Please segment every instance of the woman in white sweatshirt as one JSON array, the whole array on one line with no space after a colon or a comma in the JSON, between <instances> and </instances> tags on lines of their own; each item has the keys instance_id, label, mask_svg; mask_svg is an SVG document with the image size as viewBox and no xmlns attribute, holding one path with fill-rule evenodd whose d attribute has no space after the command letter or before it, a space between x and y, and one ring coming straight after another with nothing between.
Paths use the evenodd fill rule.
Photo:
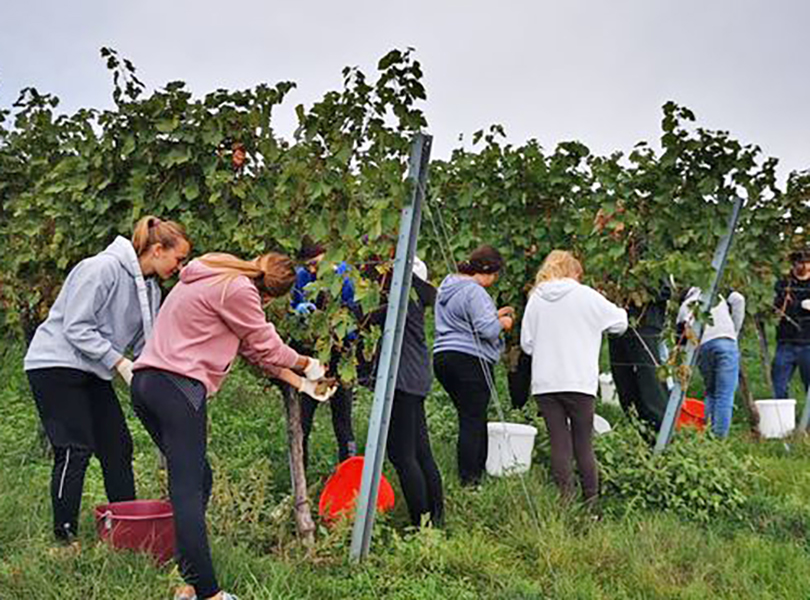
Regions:
<instances>
[{"instance_id":1,"label":"woman in white sweatshirt","mask_svg":"<svg viewBox=\"0 0 810 600\"><path fill-rule=\"evenodd\" d=\"M720 296L717 303L711 311L711 319L703 331L698 349L697 363L704 381L705 391L705 415L714 435L720 438L728 437L734 406L734 398L739 378L740 358L738 339L745 316L745 297L735 290L726 297ZM677 321L679 327L693 328L694 323L694 311L700 300L702 292L700 288L692 287L687 293L679 310Z\"/></svg>"},{"instance_id":2,"label":"woman in white sweatshirt","mask_svg":"<svg viewBox=\"0 0 810 600\"><path fill-rule=\"evenodd\" d=\"M571 461L573 453L579 471L585 500L594 501L598 495L598 474L592 442L595 399L598 386L599 358L602 335L605 331L619 335L627 329L627 312L610 302L594 289L580 283L583 272L581 264L570 252L555 249L547 256L538 272L523 318L521 330L521 346L526 353L532 356L532 374L531 389L547 426L551 444L552 475L564 498L569 500L575 495Z\"/></svg>"}]
</instances>

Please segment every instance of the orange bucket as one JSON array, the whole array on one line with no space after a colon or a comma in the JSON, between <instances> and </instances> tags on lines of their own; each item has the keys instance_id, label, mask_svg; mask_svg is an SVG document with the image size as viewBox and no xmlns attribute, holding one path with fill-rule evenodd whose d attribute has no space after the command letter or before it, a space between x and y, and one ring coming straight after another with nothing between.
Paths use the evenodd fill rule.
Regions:
<instances>
[{"instance_id":1,"label":"orange bucket","mask_svg":"<svg viewBox=\"0 0 810 600\"><path fill-rule=\"evenodd\" d=\"M319 502L319 514L326 522L333 522L340 518L353 515L356 499L361 487L364 457L360 456L355 456L344 461L337 466L335 471L328 479L321 494ZM392 487L385 477L381 476L376 506L378 512L385 512L393 508L395 501L394 492Z\"/></svg>"},{"instance_id":2,"label":"orange bucket","mask_svg":"<svg viewBox=\"0 0 810 600\"><path fill-rule=\"evenodd\" d=\"M676 428L679 429L683 426L687 426L694 427L700 431L704 430L706 423L704 402L693 398L686 398L683 404L677 421Z\"/></svg>"}]
</instances>

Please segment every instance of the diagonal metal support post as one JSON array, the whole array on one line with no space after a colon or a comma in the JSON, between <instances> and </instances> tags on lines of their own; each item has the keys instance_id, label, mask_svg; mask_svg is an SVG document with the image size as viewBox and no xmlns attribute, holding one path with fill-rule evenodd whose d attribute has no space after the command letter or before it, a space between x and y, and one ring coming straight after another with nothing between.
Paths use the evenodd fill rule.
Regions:
<instances>
[{"instance_id":1,"label":"diagonal metal support post","mask_svg":"<svg viewBox=\"0 0 810 600\"><path fill-rule=\"evenodd\" d=\"M352 559L358 561L367 557L371 541L381 474L384 461L389 423L398 370L411 281L412 267L417 245L432 139L429 135L417 134L412 145L409 165L410 197L402 210L399 233L388 305L376 378L373 404L370 417L361 487L357 502L350 553Z\"/></svg>"},{"instance_id":2,"label":"diagonal metal support post","mask_svg":"<svg viewBox=\"0 0 810 600\"><path fill-rule=\"evenodd\" d=\"M708 292L704 290L701 295L701 313L705 314L713 307L715 298L724 273L726 263L743 204L742 198L736 197L729 221L727 233L719 242L711 265L716 272ZM680 379L676 377L674 386L671 392L662 424L656 440L655 453L661 453L666 447L670 441L674 431L674 427L680 412L684 399L687 390L683 389ZM689 374L693 372L697 362L697 345L690 340L687 344L686 359ZM701 338L703 330L702 322L696 321L693 328L697 341Z\"/></svg>"}]
</instances>

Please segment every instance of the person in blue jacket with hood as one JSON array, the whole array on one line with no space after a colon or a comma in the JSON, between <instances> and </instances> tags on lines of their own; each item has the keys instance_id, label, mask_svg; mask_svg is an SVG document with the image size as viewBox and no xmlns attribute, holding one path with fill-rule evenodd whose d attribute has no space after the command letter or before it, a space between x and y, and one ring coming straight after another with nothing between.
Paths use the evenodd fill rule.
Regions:
<instances>
[{"instance_id":1,"label":"person in blue jacket with hood","mask_svg":"<svg viewBox=\"0 0 810 600\"><path fill-rule=\"evenodd\" d=\"M318 266L325 256L326 248L305 236L299 255L302 264L296 267L296 279L292 292L291 307L298 315L305 316L322 307L324 296L316 297L305 287L317 279ZM352 415L353 391L341 383L330 402L333 429L338 448L338 460L341 462L357 454L357 447L353 430ZM344 278L341 290L341 303L351 311L357 320L361 320L362 312L354 296L354 285L349 275L350 267L344 260L335 266L335 271ZM305 464L308 460L308 441L312 428L317 407L321 402L312 398L306 394L302 394L301 399L303 440ZM333 351L328 371L334 373L340 357L338 351ZM311 349L293 344L299 352L311 353ZM350 332L347 337L348 342L356 338L357 332Z\"/></svg>"},{"instance_id":2,"label":"person in blue jacket with hood","mask_svg":"<svg viewBox=\"0 0 810 600\"><path fill-rule=\"evenodd\" d=\"M107 497L110 503L135 499L132 463L132 439L111 382L116 371L129 386L132 376L132 361L124 355L128 349L137 357L150 334L160 303L161 293L156 278L167 279L176 272L190 251L190 243L182 226L147 215L138 222L131 241L119 236L100 254L83 260L71 270L44 322L37 329L24 360L24 366L43 426L53 448L53 464L51 488L55 535L60 541L71 542L76 535L84 478L90 457L95 453L101 464Z\"/></svg>"},{"instance_id":3,"label":"person in blue jacket with hood","mask_svg":"<svg viewBox=\"0 0 810 600\"><path fill-rule=\"evenodd\" d=\"M493 369L503 349L503 343L499 336L502 330L510 331L514 322L514 309L508 306L498 309L486 289L494 284L503 265L503 260L499 252L491 246L483 245L472 252L468 260L458 264L458 273L448 275L439 286L435 309L434 370L437 378L450 397L458 413L459 431L457 446L458 470L462 485L475 485L479 483L485 468L488 447L487 412L490 396L489 382L494 381Z\"/></svg>"}]
</instances>

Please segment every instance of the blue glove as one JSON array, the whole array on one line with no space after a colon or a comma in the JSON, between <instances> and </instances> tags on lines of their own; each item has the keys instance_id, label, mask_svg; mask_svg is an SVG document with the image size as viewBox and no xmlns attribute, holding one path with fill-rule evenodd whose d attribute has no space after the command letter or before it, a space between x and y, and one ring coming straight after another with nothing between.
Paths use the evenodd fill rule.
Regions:
<instances>
[{"instance_id":1,"label":"blue glove","mask_svg":"<svg viewBox=\"0 0 810 600\"><path fill-rule=\"evenodd\" d=\"M350 269L350 267L346 261L340 261L335 268L335 272L340 275L345 275Z\"/></svg>"},{"instance_id":2,"label":"blue glove","mask_svg":"<svg viewBox=\"0 0 810 600\"><path fill-rule=\"evenodd\" d=\"M294 310L296 314L301 315L308 315L312 312L316 310L316 305L311 302L301 302L296 306Z\"/></svg>"}]
</instances>

